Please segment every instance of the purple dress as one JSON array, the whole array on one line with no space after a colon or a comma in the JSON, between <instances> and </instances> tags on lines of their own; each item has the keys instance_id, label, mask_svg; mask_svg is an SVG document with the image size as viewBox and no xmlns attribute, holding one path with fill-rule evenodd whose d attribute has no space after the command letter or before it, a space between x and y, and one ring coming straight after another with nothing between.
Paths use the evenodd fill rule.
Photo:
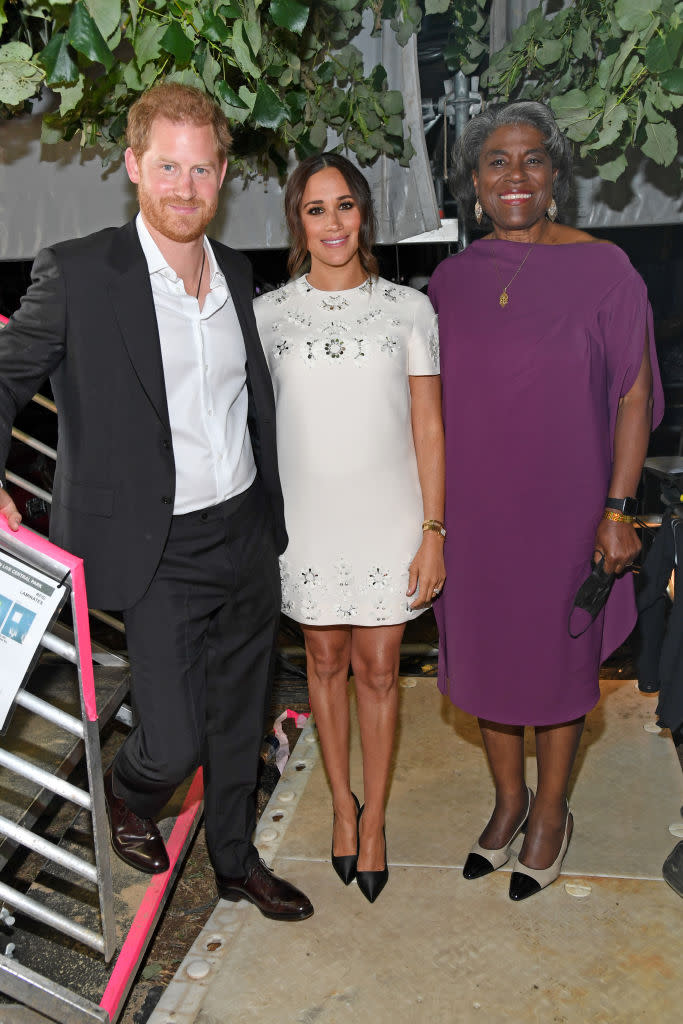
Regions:
<instances>
[{"instance_id":1,"label":"purple dress","mask_svg":"<svg viewBox=\"0 0 683 1024\"><path fill-rule=\"evenodd\" d=\"M428 291L439 316L446 450L446 587L434 607L440 634L439 688L461 709L485 719L513 725L546 725L570 721L587 713L599 699L599 663L627 637L637 619L631 575L616 582L606 608L580 639L569 638L567 623L576 589L589 572L595 536L611 476L613 441L619 398L631 389L640 367L647 327L654 380L654 424L662 417L662 395L654 345L652 316L644 283L622 250L605 242L536 246L509 288L509 304L503 309L497 300L529 249L525 243L482 239L438 265Z\"/></svg>"}]
</instances>

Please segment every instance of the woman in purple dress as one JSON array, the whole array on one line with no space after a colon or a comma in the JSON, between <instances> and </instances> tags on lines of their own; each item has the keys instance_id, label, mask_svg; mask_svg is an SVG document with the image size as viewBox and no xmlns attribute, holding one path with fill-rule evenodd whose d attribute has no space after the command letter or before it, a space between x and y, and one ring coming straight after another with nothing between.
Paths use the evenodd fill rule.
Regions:
<instances>
[{"instance_id":1,"label":"woman in purple dress","mask_svg":"<svg viewBox=\"0 0 683 1024\"><path fill-rule=\"evenodd\" d=\"M656 368L651 313L644 284L620 248L554 221L570 186L571 148L543 103L519 102L489 108L467 124L457 150L456 187L461 204L492 229L490 234L440 264L431 281L430 296L439 316L446 450L446 565L453 578L434 608L442 637L438 686L456 705L477 716L495 785L495 809L465 862L465 878L479 878L508 862L512 839L525 827L525 839L511 877L510 896L517 901L534 894L558 877L574 824L567 801L568 783L586 714L599 700L599 663L626 638L636 620L631 574L617 579L605 609L579 639L569 637L568 622L576 590L589 571L592 558L604 557L604 570L623 575L641 548L631 515L653 420L661 416L661 388ZM524 781L524 725L535 726L538 780L535 797Z\"/></svg>"}]
</instances>

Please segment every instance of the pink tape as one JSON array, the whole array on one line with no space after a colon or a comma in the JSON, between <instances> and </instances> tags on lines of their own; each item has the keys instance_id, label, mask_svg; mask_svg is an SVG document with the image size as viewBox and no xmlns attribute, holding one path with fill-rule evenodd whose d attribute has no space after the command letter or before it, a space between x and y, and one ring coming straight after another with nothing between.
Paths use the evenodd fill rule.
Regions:
<instances>
[{"instance_id":1,"label":"pink tape","mask_svg":"<svg viewBox=\"0 0 683 1024\"><path fill-rule=\"evenodd\" d=\"M110 1020L115 1020L142 957L150 930L155 924L158 911L167 890L174 880L174 867L180 856L193 823L199 811L203 795L203 775L201 767L196 772L166 846L170 863L169 871L152 878L124 942L99 1005L109 1014Z\"/></svg>"}]
</instances>

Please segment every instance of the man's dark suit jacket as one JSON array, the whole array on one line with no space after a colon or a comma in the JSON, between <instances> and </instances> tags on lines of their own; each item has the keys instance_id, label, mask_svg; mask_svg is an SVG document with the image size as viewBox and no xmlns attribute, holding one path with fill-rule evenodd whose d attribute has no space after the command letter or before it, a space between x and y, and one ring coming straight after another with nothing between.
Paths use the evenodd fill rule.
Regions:
<instances>
[{"instance_id":1,"label":"man's dark suit jacket","mask_svg":"<svg viewBox=\"0 0 683 1024\"><path fill-rule=\"evenodd\" d=\"M171 523L175 490L175 468L158 330L147 264L134 221L119 229L109 228L82 239L63 242L41 252L34 262L31 285L19 309L0 333L0 466L4 471L14 418L49 374L59 414L58 452L49 535L56 544L84 559L90 604L115 609L129 608L143 595L158 566ZM273 390L252 310L252 270L246 257L212 240L216 260L228 283L244 337L249 398L248 424L257 468L269 504L278 552L284 550L287 540L277 463Z\"/></svg>"}]
</instances>

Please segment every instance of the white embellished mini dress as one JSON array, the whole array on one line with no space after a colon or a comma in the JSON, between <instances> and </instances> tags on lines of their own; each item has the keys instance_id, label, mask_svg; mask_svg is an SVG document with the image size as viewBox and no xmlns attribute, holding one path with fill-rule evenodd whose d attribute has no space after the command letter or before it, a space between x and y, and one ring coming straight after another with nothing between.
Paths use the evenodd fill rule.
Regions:
<instances>
[{"instance_id":1,"label":"white embellished mini dress","mask_svg":"<svg viewBox=\"0 0 683 1024\"><path fill-rule=\"evenodd\" d=\"M283 613L306 625L386 625L407 621L421 613L408 609L415 596L406 597L409 567L422 541L423 506L412 431L409 377L439 374L438 322L428 298L420 292L379 278L342 292L317 291L302 276L255 300L256 319L272 378L276 403L278 455L289 544L280 560Z\"/></svg>"}]
</instances>

